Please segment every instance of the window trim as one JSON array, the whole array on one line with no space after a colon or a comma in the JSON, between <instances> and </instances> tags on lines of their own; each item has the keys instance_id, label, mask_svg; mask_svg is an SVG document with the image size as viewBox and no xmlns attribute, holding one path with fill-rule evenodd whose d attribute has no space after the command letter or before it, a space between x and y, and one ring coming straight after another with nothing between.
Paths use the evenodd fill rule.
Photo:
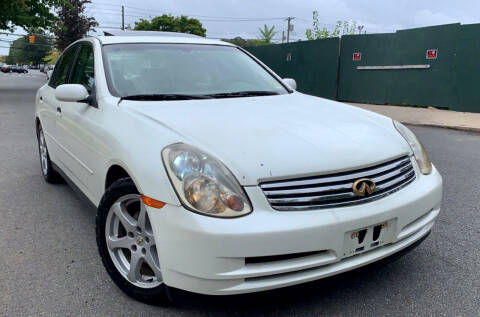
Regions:
<instances>
[{"instance_id":1,"label":"window trim","mask_svg":"<svg viewBox=\"0 0 480 317\"><path fill-rule=\"evenodd\" d=\"M78 52L79 47L78 42L67 48L62 54L62 55L55 65L55 67L51 77L47 85L51 87L51 88L55 89L60 85L54 86L53 87L53 82L58 74L58 67L57 67L63 60L67 52L71 50L75 50L73 58L73 60L70 64L68 70L66 81L65 83L68 84L70 81L72 66L76 60L78 53Z\"/></svg>"},{"instance_id":2,"label":"window trim","mask_svg":"<svg viewBox=\"0 0 480 317\"><path fill-rule=\"evenodd\" d=\"M81 50L84 45L86 46L88 45L91 47L93 55L94 63L94 68L95 68L95 63L94 44L89 41L80 41L76 43L78 47L77 51L76 51L73 63L69 73L68 82L69 84L72 83L73 72L77 63ZM96 83L96 74L95 69L94 70L94 79ZM95 88L95 84L93 88L92 86L92 91L89 91L90 94ZM88 89L86 86L85 89L86 87L88 91Z\"/></svg>"}]
</instances>

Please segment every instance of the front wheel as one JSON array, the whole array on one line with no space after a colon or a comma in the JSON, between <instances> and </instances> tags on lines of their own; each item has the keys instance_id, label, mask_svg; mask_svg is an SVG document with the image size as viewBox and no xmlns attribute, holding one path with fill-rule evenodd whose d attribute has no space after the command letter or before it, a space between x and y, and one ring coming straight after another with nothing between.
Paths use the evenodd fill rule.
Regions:
<instances>
[{"instance_id":1,"label":"front wheel","mask_svg":"<svg viewBox=\"0 0 480 317\"><path fill-rule=\"evenodd\" d=\"M107 190L102 199L98 209L96 221L96 233L99 252L106 270L116 285L128 295L138 300L149 303L163 303L167 298L166 288L163 281L156 243L147 212L136 187L130 178L123 178L113 183Z\"/></svg>"},{"instance_id":2,"label":"front wheel","mask_svg":"<svg viewBox=\"0 0 480 317\"><path fill-rule=\"evenodd\" d=\"M41 126L39 126L37 132L38 145L40 161L42 173L45 179L49 183L58 183L62 182L62 178L53 168L46 142L45 137L43 130Z\"/></svg>"}]
</instances>

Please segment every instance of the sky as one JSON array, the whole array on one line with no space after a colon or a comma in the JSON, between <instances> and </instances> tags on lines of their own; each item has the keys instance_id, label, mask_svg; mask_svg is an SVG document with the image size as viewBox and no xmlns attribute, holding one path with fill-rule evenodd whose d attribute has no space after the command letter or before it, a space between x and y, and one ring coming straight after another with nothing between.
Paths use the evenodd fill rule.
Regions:
<instances>
[{"instance_id":1,"label":"sky","mask_svg":"<svg viewBox=\"0 0 480 317\"><path fill-rule=\"evenodd\" d=\"M119 28L121 24L121 6L125 5L125 25L132 25L141 18L149 19L165 13L175 15L185 15L199 19L207 30L207 37L216 38L232 38L239 36L246 38L257 38L259 34L258 29L265 24L269 26L274 25L278 33L274 39L280 43L282 36L282 31L286 31L287 26L286 17L293 17L294 29L290 40L305 39L305 30L312 27L312 14L314 10L318 11L320 26L332 30L338 20L347 21L356 21L358 25L364 25L363 31L369 33L395 32L395 30L442 24L455 23L469 24L474 23L480 23L480 0L463 0L459 1L447 0L264 0L114 0L93 0L91 4L87 6L86 13L95 17L100 26L96 31L108 30L108 27ZM8 49L2 47L9 42L2 42L0 48L0 55L8 54ZM17 29L16 33L21 33L22 29Z\"/></svg>"}]
</instances>

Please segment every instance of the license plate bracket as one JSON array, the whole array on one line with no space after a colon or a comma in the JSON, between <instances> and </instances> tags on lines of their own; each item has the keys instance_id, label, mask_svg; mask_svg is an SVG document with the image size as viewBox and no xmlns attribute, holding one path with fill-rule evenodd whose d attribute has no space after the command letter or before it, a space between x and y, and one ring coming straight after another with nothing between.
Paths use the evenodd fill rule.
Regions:
<instances>
[{"instance_id":1,"label":"license plate bracket","mask_svg":"<svg viewBox=\"0 0 480 317\"><path fill-rule=\"evenodd\" d=\"M343 258L348 257L363 253L393 242L393 240L395 229L395 219L393 219L358 229L345 233L344 250Z\"/></svg>"}]
</instances>

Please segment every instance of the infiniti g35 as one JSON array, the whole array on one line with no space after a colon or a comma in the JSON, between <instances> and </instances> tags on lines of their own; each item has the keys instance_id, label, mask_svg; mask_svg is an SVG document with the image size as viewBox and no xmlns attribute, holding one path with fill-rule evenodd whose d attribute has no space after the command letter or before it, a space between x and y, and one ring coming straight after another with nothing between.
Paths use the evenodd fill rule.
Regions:
<instances>
[{"instance_id":1,"label":"infiniti g35","mask_svg":"<svg viewBox=\"0 0 480 317\"><path fill-rule=\"evenodd\" d=\"M369 264L417 244L428 235L440 210L442 194L442 178L417 138L407 127L386 117L351 106L297 92L294 79L282 79L249 53L231 44L184 34L159 33L154 36L108 36L88 37L71 44L63 53L49 81L37 92L35 124L38 140L42 173L48 183L67 179L97 207L96 232L99 252L106 270L118 287L134 298L150 302L160 301L171 287L206 294L224 295L253 292L292 285L326 277Z\"/></svg>"}]
</instances>

